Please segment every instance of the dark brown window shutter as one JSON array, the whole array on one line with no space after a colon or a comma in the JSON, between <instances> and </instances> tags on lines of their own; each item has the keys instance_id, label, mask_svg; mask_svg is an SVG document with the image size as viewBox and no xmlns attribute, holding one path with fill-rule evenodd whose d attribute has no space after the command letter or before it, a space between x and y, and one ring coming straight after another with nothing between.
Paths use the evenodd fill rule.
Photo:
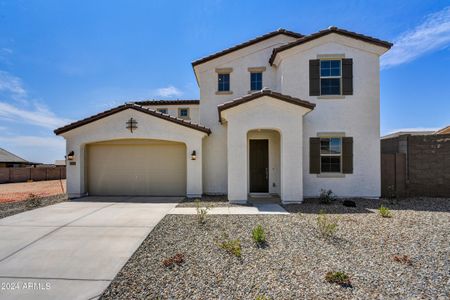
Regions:
<instances>
[{"instance_id":1,"label":"dark brown window shutter","mask_svg":"<svg viewBox=\"0 0 450 300\"><path fill-rule=\"evenodd\" d=\"M353 172L353 138L351 137L343 137L342 140L342 155L343 159L342 168L342 172L346 174L352 174Z\"/></svg>"},{"instance_id":2,"label":"dark brown window shutter","mask_svg":"<svg viewBox=\"0 0 450 300\"><path fill-rule=\"evenodd\" d=\"M319 174L320 172L320 138L312 137L310 139L310 173L313 174Z\"/></svg>"},{"instance_id":3,"label":"dark brown window shutter","mask_svg":"<svg viewBox=\"0 0 450 300\"><path fill-rule=\"evenodd\" d=\"M342 59L342 82L343 86L342 93L344 95L353 95L353 60L351 59Z\"/></svg>"},{"instance_id":4,"label":"dark brown window shutter","mask_svg":"<svg viewBox=\"0 0 450 300\"><path fill-rule=\"evenodd\" d=\"M310 60L309 63L309 82L310 96L319 96L320 94L320 62L319 58L314 60Z\"/></svg>"}]
</instances>

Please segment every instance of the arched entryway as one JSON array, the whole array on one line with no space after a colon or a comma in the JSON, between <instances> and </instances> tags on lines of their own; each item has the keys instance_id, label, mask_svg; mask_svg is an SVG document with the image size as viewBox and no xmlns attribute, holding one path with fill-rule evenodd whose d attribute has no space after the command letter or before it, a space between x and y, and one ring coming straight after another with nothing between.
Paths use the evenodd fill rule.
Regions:
<instances>
[{"instance_id":1,"label":"arched entryway","mask_svg":"<svg viewBox=\"0 0 450 300\"><path fill-rule=\"evenodd\" d=\"M280 134L277 130L269 129L254 129L247 132L248 166L248 179L249 195L254 197L270 195L275 196L279 196L280 192Z\"/></svg>"}]
</instances>

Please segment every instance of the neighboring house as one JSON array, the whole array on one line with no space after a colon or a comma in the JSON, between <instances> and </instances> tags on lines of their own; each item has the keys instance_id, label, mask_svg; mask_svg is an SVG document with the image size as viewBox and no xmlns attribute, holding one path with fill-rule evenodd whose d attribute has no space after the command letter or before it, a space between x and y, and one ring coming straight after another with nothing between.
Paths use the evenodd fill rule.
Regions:
<instances>
[{"instance_id":1,"label":"neighboring house","mask_svg":"<svg viewBox=\"0 0 450 300\"><path fill-rule=\"evenodd\" d=\"M441 129L436 131L434 134L440 135L443 134L450 134L450 126L446 126L448 127L445 127Z\"/></svg>"},{"instance_id":2,"label":"neighboring house","mask_svg":"<svg viewBox=\"0 0 450 300\"><path fill-rule=\"evenodd\" d=\"M25 166L33 165L33 163L29 162L22 158L4 149L0 148L0 168L11 167L27 167Z\"/></svg>"},{"instance_id":3,"label":"neighboring house","mask_svg":"<svg viewBox=\"0 0 450 300\"><path fill-rule=\"evenodd\" d=\"M391 47L391 43L334 27L313 34L305 35L281 29L267 34L193 62L192 66L200 89L200 100L143 101L125 104L55 130L56 134L63 136L67 142L68 163L67 167L68 191L70 197L88 195L184 195L196 197L206 194L226 194L231 202L246 202L251 195L278 194L283 202L301 202L304 197L317 197L322 189L330 189L339 196L362 197L380 197L380 116L379 57Z\"/></svg>"},{"instance_id":4,"label":"neighboring house","mask_svg":"<svg viewBox=\"0 0 450 300\"><path fill-rule=\"evenodd\" d=\"M437 135L450 134L450 126L447 126L443 128L435 131L426 130L406 131L399 131L391 133L381 137L382 141L384 139L396 138L405 135L417 136L418 135Z\"/></svg>"}]
</instances>

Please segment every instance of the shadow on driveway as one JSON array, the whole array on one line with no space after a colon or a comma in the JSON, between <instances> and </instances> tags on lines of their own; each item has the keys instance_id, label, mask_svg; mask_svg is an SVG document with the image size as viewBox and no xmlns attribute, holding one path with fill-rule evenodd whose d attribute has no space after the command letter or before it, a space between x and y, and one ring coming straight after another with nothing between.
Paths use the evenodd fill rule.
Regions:
<instances>
[{"instance_id":1,"label":"shadow on driveway","mask_svg":"<svg viewBox=\"0 0 450 300\"><path fill-rule=\"evenodd\" d=\"M174 203L178 203L182 201L186 197L170 197L148 196L88 196L84 197L72 199L69 201L78 202L99 202L120 203Z\"/></svg>"}]
</instances>

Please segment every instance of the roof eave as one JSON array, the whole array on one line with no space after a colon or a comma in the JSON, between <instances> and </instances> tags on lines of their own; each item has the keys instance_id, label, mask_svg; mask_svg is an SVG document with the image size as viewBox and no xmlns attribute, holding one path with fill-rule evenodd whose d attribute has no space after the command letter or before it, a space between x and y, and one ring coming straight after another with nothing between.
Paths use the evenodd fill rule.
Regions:
<instances>
[{"instance_id":1,"label":"roof eave","mask_svg":"<svg viewBox=\"0 0 450 300\"><path fill-rule=\"evenodd\" d=\"M180 125L186 127L199 131L206 133L207 135L211 134L211 130L209 128L182 120L165 114L160 113L156 111L142 107L138 105L132 103L128 103L98 114L76 122L67 125L54 130L55 135L60 135L67 132L77 128L107 117L109 116L127 109L132 109L169 121Z\"/></svg>"}]
</instances>

